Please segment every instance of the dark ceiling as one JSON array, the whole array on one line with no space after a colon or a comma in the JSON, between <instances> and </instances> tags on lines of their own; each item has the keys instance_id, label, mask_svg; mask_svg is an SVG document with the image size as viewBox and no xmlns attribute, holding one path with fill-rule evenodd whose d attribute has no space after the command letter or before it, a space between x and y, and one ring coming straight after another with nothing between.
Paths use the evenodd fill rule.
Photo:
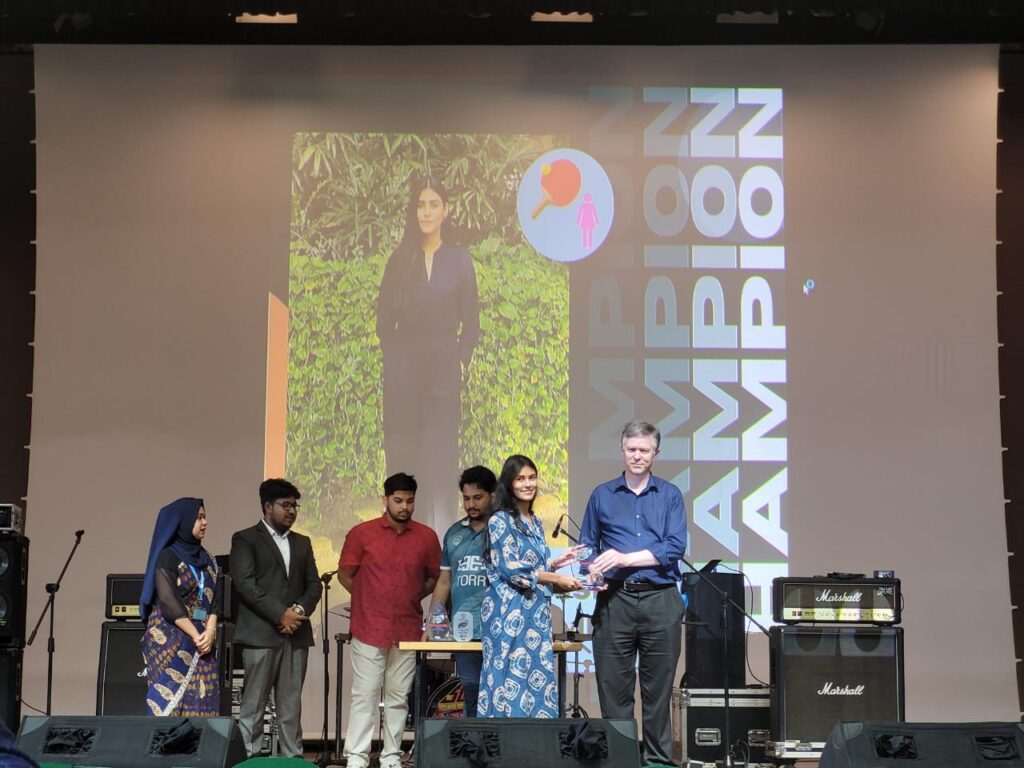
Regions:
<instances>
[{"instance_id":1,"label":"dark ceiling","mask_svg":"<svg viewBox=\"0 0 1024 768\"><path fill-rule=\"evenodd\" d=\"M929 0L857 2L838 0L553 0L183 0L0 0L0 42L8 48L35 43L155 43L470 44L644 44L986 43L1016 45L1024 41L1024 0ZM237 21L245 14L297 14L294 23L254 24ZM589 13L589 20L578 24L531 20L538 13Z\"/></svg>"}]
</instances>

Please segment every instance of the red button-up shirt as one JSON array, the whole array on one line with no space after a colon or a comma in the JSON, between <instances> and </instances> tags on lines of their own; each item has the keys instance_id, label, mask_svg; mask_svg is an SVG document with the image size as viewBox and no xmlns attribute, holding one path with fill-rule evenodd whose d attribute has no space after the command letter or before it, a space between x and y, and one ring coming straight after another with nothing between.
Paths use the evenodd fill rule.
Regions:
<instances>
[{"instance_id":1,"label":"red button-up shirt","mask_svg":"<svg viewBox=\"0 0 1024 768\"><path fill-rule=\"evenodd\" d=\"M393 647L400 641L418 641L422 632L422 601L426 581L439 575L441 549L437 535L431 528L411 520L400 534L390 526L386 515L363 523L352 528L346 537L339 560L339 569L355 569L352 591L351 635L363 643L380 648Z\"/></svg>"}]
</instances>

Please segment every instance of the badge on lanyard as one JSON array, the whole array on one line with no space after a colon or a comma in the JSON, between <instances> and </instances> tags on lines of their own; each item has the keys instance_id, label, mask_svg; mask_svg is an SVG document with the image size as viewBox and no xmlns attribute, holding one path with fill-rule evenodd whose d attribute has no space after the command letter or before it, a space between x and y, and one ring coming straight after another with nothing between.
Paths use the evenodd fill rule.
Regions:
<instances>
[{"instance_id":1,"label":"badge on lanyard","mask_svg":"<svg viewBox=\"0 0 1024 768\"><path fill-rule=\"evenodd\" d=\"M205 576L205 569L197 573L196 569L190 564L189 567L197 583L198 589L198 601L196 606L192 610L192 619L198 621L205 621L208 617L208 611L200 606L204 594Z\"/></svg>"}]
</instances>

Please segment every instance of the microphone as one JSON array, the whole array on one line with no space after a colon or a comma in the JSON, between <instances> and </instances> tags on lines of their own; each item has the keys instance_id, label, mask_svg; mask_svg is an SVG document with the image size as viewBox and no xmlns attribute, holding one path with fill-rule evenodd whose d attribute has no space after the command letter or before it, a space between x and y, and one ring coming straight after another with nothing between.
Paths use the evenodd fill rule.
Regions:
<instances>
[{"instance_id":1,"label":"microphone","mask_svg":"<svg viewBox=\"0 0 1024 768\"><path fill-rule=\"evenodd\" d=\"M562 514L559 519L552 533L552 538L556 539L563 533L569 540L575 544L578 544L578 540L569 533L568 530L563 529L562 524L566 518L566 514Z\"/></svg>"},{"instance_id":2,"label":"microphone","mask_svg":"<svg viewBox=\"0 0 1024 768\"><path fill-rule=\"evenodd\" d=\"M572 624L574 628L578 629L580 621L582 617L582 604L578 602L575 615Z\"/></svg>"},{"instance_id":3,"label":"microphone","mask_svg":"<svg viewBox=\"0 0 1024 768\"><path fill-rule=\"evenodd\" d=\"M324 582L330 581L330 579L338 573L338 570L329 571L324 573L320 576L321 581L326 581Z\"/></svg>"},{"instance_id":4,"label":"microphone","mask_svg":"<svg viewBox=\"0 0 1024 768\"><path fill-rule=\"evenodd\" d=\"M76 538L80 539L84 534L86 530L82 529L81 530L77 530L75 533Z\"/></svg>"}]
</instances>

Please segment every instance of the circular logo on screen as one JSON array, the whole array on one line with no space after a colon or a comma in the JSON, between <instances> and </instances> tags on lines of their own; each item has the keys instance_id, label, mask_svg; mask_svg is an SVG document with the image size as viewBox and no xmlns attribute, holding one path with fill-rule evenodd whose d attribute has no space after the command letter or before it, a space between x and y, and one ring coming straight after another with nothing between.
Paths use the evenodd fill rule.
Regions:
<instances>
[{"instance_id":1,"label":"circular logo on screen","mask_svg":"<svg viewBox=\"0 0 1024 768\"><path fill-rule=\"evenodd\" d=\"M614 195L607 175L599 163L586 153L569 147L548 151L535 161L525 173L518 192L517 209L521 229L532 246L545 257L557 262L574 262L589 256L603 243L611 228L614 211Z\"/></svg>"}]
</instances>

